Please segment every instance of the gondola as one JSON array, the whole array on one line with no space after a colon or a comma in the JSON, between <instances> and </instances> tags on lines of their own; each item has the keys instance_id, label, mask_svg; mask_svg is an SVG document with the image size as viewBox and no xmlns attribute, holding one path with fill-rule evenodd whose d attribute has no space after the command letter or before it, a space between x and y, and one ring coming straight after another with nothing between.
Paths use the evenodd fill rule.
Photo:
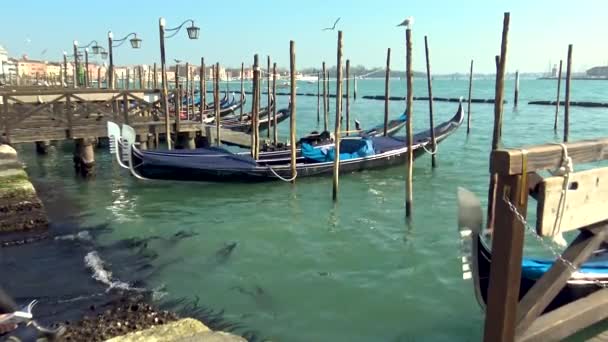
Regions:
<instances>
[{"instance_id":1,"label":"gondola","mask_svg":"<svg viewBox=\"0 0 608 342\"><path fill-rule=\"evenodd\" d=\"M469 270L462 277L467 278L472 278L476 298L481 307L485 309L487 302L490 273L492 265L492 253L486 238L481 235L483 216L480 202L476 196L467 190L459 188L458 193L459 216L458 223L463 252L463 261L467 260L463 266L463 270ZM597 284L608 285L608 251L605 247L596 251L570 278L564 287L546 308L545 312L553 310L590 294L602 288ZM519 295L521 299L553 264L553 260L545 259L524 257L522 261L522 268Z\"/></svg>"},{"instance_id":2,"label":"gondola","mask_svg":"<svg viewBox=\"0 0 608 342\"><path fill-rule=\"evenodd\" d=\"M221 148L197 149L195 155L190 151L174 151L170 153L148 152L139 150L134 144L129 144L128 152L129 166L133 175L139 178L177 180L225 182L257 182L291 178L291 167L289 158L282 154L275 158L271 157L261 158L257 161L246 155L232 153ZM352 137L341 141L340 172L345 173L364 170L383 168L404 163L407 157L408 148L404 138L375 136L373 137ZM333 172L333 160L319 161L318 153L330 158L332 147L325 146L315 147L303 145L301 154L296 163L297 177L304 177L325 175ZM463 121L462 104L451 119L434 127L437 143L441 142L456 131ZM431 131L427 130L414 135L412 148L414 157L422 155L430 142ZM135 132L130 129L129 137ZM365 149L365 155L359 154ZM129 142L134 138L127 138Z\"/></svg>"},{"instance_id":3,"label":"gondola","mask_svg":"<svg viewBox=\"0 0 608 342\"><path fill-rule=\"evenodd\" d=\"M221 124L223 128L249 133L252 131L252 112L244 113L242 116L235 113L233 115L222 117ZM258 114L259 118L259 124L260 130L266 129L268 125L268 120L271 120L271 125L273 125L274 121L272 117L269 118L272 114L275 104L274 100L272 100L269 106L260 109ZM288 110L281 110L277 112L277 124L288 118L291 112ZM204 120L205 124L211 125L215 123L215 117L210 117Z\"/></svg>"}]
</instances>

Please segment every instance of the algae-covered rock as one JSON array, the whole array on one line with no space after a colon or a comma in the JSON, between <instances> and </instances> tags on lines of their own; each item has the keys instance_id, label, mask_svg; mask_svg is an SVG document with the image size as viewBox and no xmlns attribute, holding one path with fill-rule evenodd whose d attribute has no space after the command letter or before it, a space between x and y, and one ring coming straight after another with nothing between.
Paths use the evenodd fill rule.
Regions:
<instances>
[{"instance_id":1,"label":"algae-covered rock","mask_svg":"<svg viewBox=\"0 0 608 342\"><path fill-rule=\"evenodd\" d=\"M107 342L142 342L181 341L185 338L193 336L200 333L210 332L209 328L199 321L191 318L187 318L157 326L140 331L134 332L121 336L115 337L106 341Z\"/></svg>"}]
</instances>

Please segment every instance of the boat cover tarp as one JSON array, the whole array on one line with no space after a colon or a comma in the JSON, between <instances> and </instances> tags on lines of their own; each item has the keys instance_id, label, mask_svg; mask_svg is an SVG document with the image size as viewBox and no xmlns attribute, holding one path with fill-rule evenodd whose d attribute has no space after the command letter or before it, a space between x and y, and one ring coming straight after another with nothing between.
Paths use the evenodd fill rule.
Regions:
<instances>
[{"instance_id":1,"label":"boat cover tarp","mask_svg":"<svg viewBox=\"0 0 608 342\"><path fill-rule=\"evenodd\" d=\"M340 141L340 160L346 160L374 155L375 153L372 139L365 138L363 139L348 139ZM326 162L335 160L335 147L324 147L316 148L307 143L302 143L301 146L302 154L307 160L317 162Z\"/></svg>"},{"instance_id":2,"label":"boat cover tarp","mask_svg":"<svg viewBox=\"0 0 608 342\"><path fill-rule=\"evenodd\" d=\"M522 275L531 279L540 279L541 276L549 270L553 263L552 260L535 259L529 258L524 258L522 261ZM591 259L583 264L577 271L583 274L599 274L608 276L608 258L604 257L595 260Z\"/></svg>"},{"instance_id":3,"label":"boat cover tarp","mask_svg":"<svg viewBox=\"0 0 608 342\"><path fill-rule=\"evenodd\" d=\"M216 170L220 169L235 170L250 170L255 168L257 164L250 156L244 155L236 155L224 149L216 147L210 148L201 148L194 150L175 150L171 154L153 153L142 153L142 161L143 165L151 165L167 167L173 167L197 169L212 169ZM197 154L191 154L195 150Z\"/></svg>"}]
</instances>

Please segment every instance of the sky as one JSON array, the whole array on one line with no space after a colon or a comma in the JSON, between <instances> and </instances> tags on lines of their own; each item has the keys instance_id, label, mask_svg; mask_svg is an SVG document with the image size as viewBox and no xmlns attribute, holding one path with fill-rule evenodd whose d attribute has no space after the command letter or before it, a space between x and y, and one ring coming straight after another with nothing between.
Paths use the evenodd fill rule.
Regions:
<instances>
[{"instance_id":1,"label":"sky","mask_svg":"<svg viewBox=\"0 0 608 342\"><path fill-rule=\"evenodd\" d=\"M26 53L31 59L60 60L64 50L71 51L73 39L83 45L94 40L107 47L107 31L112 30L116 39L135 31L143 40L141 49L132 49L128 43L114 50L114 64L149 64L160 61L158 17L166 18L168 28L177 26L186 19L194 19L201 31L199 40L188 40L185 28L175 37L166 40L167 61L171 63L176 59L198 64L203 56L208 64L218 62L225 67L240 67L241 62L251 66L254 54L258 53L264 65L268 54L280 66L289 67L289 41L295 40L297 68L320 67L323 60L330 65L336 65L337 31L321 31L340 17L337 29L343 30L344 54L355 65L363 65L369 68L385 66L387 47L392 49L392 70L405 70L405 29L396 27L405 17L414 17L413 33L413 64L415 70L425 71L424 36L428 36L433 74L468 73L470 59L475 59L475 73L494 73L494 56L500 53L503 12L511 12L507 66L508 72L547 72L550 65L566 59L568 44L573 44L573 70L577 72L608 63L608 27L605 15L608 11L608 0L515 0L507 1L485 0L349 0L316 0L292 1L248 0L214 1L194 0L167 1L67 0L37 0L33 1L2 1L0 24L0 43L15 57Z\"/></svg>"}]
</instances>

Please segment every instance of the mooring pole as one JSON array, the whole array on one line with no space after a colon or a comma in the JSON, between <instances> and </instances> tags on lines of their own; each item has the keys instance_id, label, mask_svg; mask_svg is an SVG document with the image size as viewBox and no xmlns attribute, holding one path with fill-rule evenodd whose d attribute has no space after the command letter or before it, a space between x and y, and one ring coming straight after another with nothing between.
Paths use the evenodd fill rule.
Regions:
<instances>
[{"instance_id":1,"label":"mooring pole","mask_svg":"<svg viewBox=\"0 0 608 342\"><path fill-rule=\"evenodd\" d=\"M562 66L563 62L564 61L560 60L559 67L559 71L557 77L557 82L558 80L557 87L557 93L556 98L557 96L556 103L555 115L554 124L554 131L557 132L558 117L560 104L560 96L561 86L562 70Z\"/></svg>"},{"instance_id":2,"label":"mooring pole","mask_svg":"<svg viewBox=\"0 0 608 342\"><path fill-rule=\"evenodd\" d=\"M292 183L295 183L296 173L296 137L295 139L296 131L296 61L295 42L290 40L290 107L291 112L290 119L290 143L291 171Z\"/></svg>"},{"instance_id":3,"label":"mooring pole","mask_svg":"<svg viewBox=\"0 0 608 342\"><path fill-rule=\"evenodd\" d=\"M267 131L267 138L270 139L271 137L271 126L273 119L272 121L270 115L271 97L271 86L270 82L271 76L270 74L271 70L271 63L270 56L267 56L267 102L268 110Z\"/></svg>"},{"instance_id":4,"label":"mooring pole","mask_svg":"<svg viewBox=\"0 0 608 342\"><path fill-rule=\"evenodd\" d=\"M201 124L204 124L204 110L205 108L203 100L202 102L203 96L203 91L205 87L204 85L205 81L205 66L204 57L201 57L201 66L199 70L199 108L200 120ZM202 126L201 129L203 129Z\"/></svg>"},{"instance_id":5,"label":"mooring pole","mask_svg":"<svg viewBox=\"0 0 608 342\"><path fill-rule=\"evenodd\" d=\"M337 201L338 196L339 184L340 149L340 126L342 94L342 59L343 39L343 35L342 31L338 31L337 58L336 92L336 105L335 128L334 137L335 141L334 154L333 186L332 196L333 202Z\"/></svg>"},{"instance_id":6,"label":"mooring pole","mask_svg":"<svg viewBox=\"0 0 608 342\"><path fill-rule=\"evenodd\" d=\"M171 134L170 117L168 95L167 75L166 70L165 40L165 29L164 31L165 22L164 18L160 18L159 21L160 48L161 60L161 70L162 92L162 99L165 117L165 124L166 140L168 149L171 150ZM110 47L111 45L111 39L110 41ZM156 143L158 144L158 140Z\"/></svg>"},{"instance_id":7,"label":"mooring pole","mask_svg":"<svg viewBox=\"0 0 608 342\"><path fill-rule=\"evenodd\" d=\"M513 341L517 314L517 307L519 295L519 286L510 286L510 284L519 283L521 275L521 258L522 250L517 251L512 249L513 253L504 253L511 257L496 261L496 267L492 266L488 295L488 308L485 319L484 336L484 341L493 341L500 342ZM496 80L495 109L495 121L494 125L493 150L501 145L501 133L504 87L504 77L506 68L509 24L510 15L507 11L504 15L502 37L501 52ZM493 247L504 250L512 247L513 240L498 240L494 234ZM491 193L495 187L500 194L500 198L502 202L503 190L507 191L504 183L500 184L502 189L498 189L496 179L493 175L490 189ZM504 234L516 234L523 238L523 232L507 232L503 229L494 233L505 238ZM492 195L489 202L495 207L498 196ZM492 218L492 228L494 227Z\"/></svg>"},{"instance_id":8,"label":"mooring pole","mask_svg":"<svg viewBox=\"0 0 608 342\"><path fill-rule=\"evenodd\" d=\"M345 111L346 125L346 136L350 135L350 61L348 58L346 61L345 75L346 81L346 107Z\"/></svg>"},{"instance_id":9,"label":"mooring pole","mask_svg":"<svg viewBox=\"0 0 608 342\"><path fill-rule=\"evenodd\" d=\"M357 79L355 75L354 82L354 88L353 97L355 101L357 98Z\"/></svg>"},{"instance_id":10,"label":"mooring pole","mask_svg":"<svg viewBox=\"0 0 608 342\"><path fill-rule=\"evenodd\" d=\"M130 88L130 69L128 66L126 69L126 76L125 80L126 84L126 88L125 89L129 90Z\"/></svg>"},{"instance_id":11,"label":"mooring pole","mask_svg":"<svg viewBox=\"0 0 608 342\"><path fill-rule=\"evenodd\" d=\"M569 131L570 97L571 71L572 61L572 53L573 45L569 43L568 50L567 64L566 75L565 94L564 129L564 134L563 141L568 143L569 135Z\"/></svg>"},{"instance_id":12,"label":"mooring pole","mask_svg":"<svg viewBox=\"0 0 608 342\"><path fill-rule=\"evenodd\" d=\"M186 114L188 120L190 113L190 88L189 90L190 83L189 62L187 62L186 65L185 91L186 109Z\"/></svg>"},{"instance_id":13,"label":"mooring pole","mask_svg":"<svg viewBox=\"0 0 608 342\"><path fill-rule=\"evenodd\" d=\"M519 87L519 72L517 69L515 76L515 80L514 99L514 107L517 107L518 103Z\"/></svg>"},{"instance_id":14,"label":"mooring pole","mask_svg":"<svg viewBox=\"0 0 608 342\"><path fill-rule=\"evenodd\" d=\"M175 87L176 89L179 85L179 64L176 64L175 69Z\"/></svg>"},{"instance_id":15,"label":"mooring pole","mask_svg":"<svg viewBox=\"0 0 608 342\"><path fill-rule=\"evenodd\" d=\"M244 101L245 97L244 88L244 63L242 63L241 68L240 90L241 92L241 102ZM242 121L243 115L243 109L244 105L245 104L241 103L240 110L239 120Z\"/></svg>"},{"instance_id":16,"label":"mooring pole","mask_svg":"<svg viewBox=\"0 0 608 342\"><path fill-rule=\"evenodd\" d=\"M153 87L154 89L158 89L158 85L157 70L157 66L156 61L153 66Z\"/></svg>"},{"instance_id":17,"label":"mooring pole","mask_svg":"<svg viewBox=\"0 0 608 342\"><path fill-rule=\"evenodd\" d=\"M277 116L276 95L276 77L277 67L276 63L273 63L273 71L272 92L272 101L275 101L275 105L273 107L273 124L274 122L273 131L273 142L275 147L277 146L278 142L278 131Z\"/></svg>"},{"instance_id":18,"label":"mooring pole","mask_svg":"<svg viewBox=\"0 0 608 342\"><path fill-rule=\"evenodd\" d=\"M258 103L259 97L257 93L258 89L259 67L259 59L258 54L254 54L254 58L253 75L252 108L252 155L254 159L257 159L257 153L259 144L258 139L259 137L257 133L258 125Z\"/></svg>"},{"instance_id":19,"label":"mooring pole","mask_svg":"<svg viewBox=\"0 0 608 342\"><path fill-rule=\"evenodd\" d=\"M317 126L320 122L320 79L321 81L320 73L317 72Z\"/></svg>"},{"instance_id":20,"label":"mooring pole","mask_svg":"<svg viewBox=\"0 0 608 342\"><path fill-rule=\"evenodd\" d=\"M219 70L220 66L218 61L215 66L215 70L214 81L215 85L214 90L214 106L215 112L216 132L217 146L221 146L220 129L220 125L221 119L220 114L219 91L220 93L219 82Z\"/></svg>"},{"instance_id":21,"label":"mooring pole","mask_svg":"<svg viewBox=\"0 0 608 342\"><path fill-rule=\"evenodd\" d=\"M328 131L328 117L327 98L327 91L326 74L327 76L325 62L322 63L323 83L323 103L324 123L324 131Z\"/></svg>"},{"instance_id":22,"label":"mooring pole","mask_svg":"<svg viewBox=\"0 0 608 342\"><path fill-rule=\"evenodd\" d=\"M410 219L412 214L413 192L412 188L413 174L413 153L412 149L413 143L413 133L412 129L413 115L413 83L412 60L412 47L411 28L409 25L406 29L406 67L407 89L407 104L406 108L407 118L406 124L407 136L407 169L406 192L406 217Z\"/></svg>"},{"instance_id":23,"label":"mooring pole","mask_svg":"<svg viewBox=\"0 0 608 342\"><path fill-rule=\"evenodd\" d=\"M200 90L201 94L200 93L201 99L201 106L203 111L207 109L206 96L207 91L206 86L206 68L204 60L204 58L201 58L202 67L202 80L201 82L202 86Z\"/></svg>"},{"instance_id":24,"label":"mooring pole","mask_svg":"<svg viewBox=\"0 0 608 342\"><path fill-rule=\"evenodd\" d=\"M390 66L391 48L388 48L387 51L386 67L385 74L385 87L384 110L384 131L383 135L386 136L388 135L388 127L389 109L390 83Z\"/></svg>"},{"instance_id":25,"label":"mooring pole","mask_svg":"<svg viewBox=\"0 0 608 342\"><path fill-rule=\"evenodd\" d=\"M139 89L144 89L145 87L143 81L143 67L140 65L138 65L138 71L139 85Z\"/></svg>"},{"instance_id":26,"label":"mooring pole","mask_svg":"<svg viewBox=\"0 0 608 342\"><path fill-rule=\"evenodd\" d=\"M430 59L427 36L424 37L425 43L426 66L427 70L427 82L429 101L429 108L430 130L431 134L432 154L431 153L432 168L436 168L436 141L434 128L433 105L432 84L432 80L430 63Z\"/></svg>"},{"instance_id":27,"label":"mooring pole","mask_svg":"<svg viewBox=\"0 0 608 342\"><path fill-rule=\"evenodd\" d=\"M97 88L101 88L101 69L99 66L97 69Z\"/></svg>"},{"instance_id":28,"label":"mooring pole","mask_svg":"<svg viewBox=\"0 0 608 342\"><path fill-rule=\"evenodd\" d=\"M471 133L470 132L471 124L471 104L472 90L473 70L473 60L471 60L470 65L469 83L468 94L468 98L467 119L467 134Z\"/></svg>"}]
</instances>

